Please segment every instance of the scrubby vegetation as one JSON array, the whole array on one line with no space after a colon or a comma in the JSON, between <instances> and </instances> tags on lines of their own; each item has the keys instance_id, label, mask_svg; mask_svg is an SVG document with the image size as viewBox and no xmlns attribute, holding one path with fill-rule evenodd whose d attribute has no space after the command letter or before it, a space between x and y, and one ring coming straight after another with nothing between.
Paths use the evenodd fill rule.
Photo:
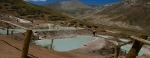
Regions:
<instances>
[{"instance_id":1,"label":"scrubby vegetation","mask_svg":"<svg viewBox=\"0 0 150 58\"><path fill-rule=\"evenodd\" d=\"M149 9L150 5L145 3L150 2L150 0L139 0L135 3L138 3L134 5L124 5L123 2L111 5L112 6L107 7L104 11L100 12L99 12L96 14L94 15L109 15L106 17L110 18L114 18L113 19L110 20L116 22L121 21L134 26L138 26L144 29L143 32L149 33L150 35L149 31L150 27L149 25L150 25L149 21L150 23L150 15L149 17L150 13L150 7ZM117 17L115 18L113 17ZM138 29L137 31L139 31Z\"/></svg>"},{"instance_id":2,"label":"scrubby vegetation","mask_svg":"<svg viewBox=\"0 0 150 58\"><path fill-rule=\"evenodd\" d=\"M50 16L47 18L51 21L65 21L67 19L65 17L55 16Z\"/></svg>"},{"instance_id":3,"label":"scrubby vegetation","mask_svg":"<svg viewBox=\"0 0 150 58\"><path fill-rule=\"evenodd\" d=\"M64 20L71 19L71 18L59 12L45 7L29 3L25 1L21 0L14 0L16 1L12 0L0 0L0 11L1 9L0 13L3 14L7 14L15 16L19 17L17 16L22 16L24 18L33 19L37 19L41 18L42 19L46 19L46 20L50 18L50 17L47 16L57 16L56 19L54 18L51 19L54 20L58 20L59 17L59 20Z\"/></svg>"}]
</instances>

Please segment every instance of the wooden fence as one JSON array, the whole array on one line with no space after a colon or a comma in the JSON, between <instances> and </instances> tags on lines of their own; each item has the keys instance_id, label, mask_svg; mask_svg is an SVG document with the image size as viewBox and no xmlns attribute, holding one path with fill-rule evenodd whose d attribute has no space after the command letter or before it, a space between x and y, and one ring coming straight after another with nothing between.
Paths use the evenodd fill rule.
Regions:
<instances>
[{"instance_id":1,"label":"wooden fence","mask_svg":"<svg viewBox=\"0 0 150 58\"><path fill-rule=\"evenodd\" d=\"M146 40L146 39L149 37L145 35L141 35L137 37L133 36L130 37L133 39L134 39L134 44L133 45L128 53L125 58L135 58L138 54L143 45L146 44L150 45L150 41ZM115 48L114 58L118 58L119 52L117 51L120 51L120 47L122 46L130 43L133 42L133 41L131 41L117 46Z\"/></svg>"},{"instance_id":2,"label":"wooden fence","mask_svg":"<svg viewBox=\"0 0 150 58\"><path fill-rule=\"evenodd\" d=\"M131 38L135 40L133 45L129 52L126 56L125 58L135 58L144 44L146 44L150 45L150 41L145 40L149 37L148 36L142 35L138 37L131 36ZM25 35L23 47L22 52L21 58L27 58L28 51L29 47L30 39L32 34L32 30L21 26L10 22L4 20L0 20L0 21L13 25L21 28L26 30L26 34ZM115 51L114 58L118 58L121 45L122 46L130 43L133 41L128 42L123 44L121 44L117 46L115 46ZM9 32L8 30L7 34Z\"/></svg>"},{"instance_id":3,"label":"wooden fence","mask_svg":"<svg viewBox=\"0 0 150 58\"><path fill-rule=\"evenodd\" d=\"M27 58L28 51L31 37L32 33L32 30L19 25L12 23L8 21L2 20L0 20L2 22L4 22L15 26L26 30L25 34L26 32L24 39L24 44L23 45L21 58ZM8 31L9 27L7 27L7 36L9 33L9 29Z\"/></svg>"}]
</instances>

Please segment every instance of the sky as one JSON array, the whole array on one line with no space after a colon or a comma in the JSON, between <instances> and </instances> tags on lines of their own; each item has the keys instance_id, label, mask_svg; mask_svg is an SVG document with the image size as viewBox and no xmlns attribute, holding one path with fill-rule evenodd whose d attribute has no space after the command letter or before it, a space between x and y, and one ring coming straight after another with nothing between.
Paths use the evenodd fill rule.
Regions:
<instances>
[{"instance_id":1,"label":"sky","mask_svg":"<svg viewBox=\"0 0 150 58\"><path fill-rule=\"evenodd\" d=\"M122 0L79 0L80 2L90 5L101 5L106 4L113 3L121 1ZM24 0L35 4L42 5L47 3L51 3L57 1L68 1L66 0Z\"/></svg>"}]
</instances>

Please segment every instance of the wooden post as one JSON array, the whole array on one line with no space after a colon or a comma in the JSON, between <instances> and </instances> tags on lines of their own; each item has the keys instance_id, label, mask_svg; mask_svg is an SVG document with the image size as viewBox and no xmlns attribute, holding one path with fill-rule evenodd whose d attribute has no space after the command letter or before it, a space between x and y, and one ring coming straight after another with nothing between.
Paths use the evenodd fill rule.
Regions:
<instances>
[{"instance_id":1,"label":"wooden post","mask_svg":"<svg viewBox=\"0 0 150 58\"><path fill-rule=\"evenodd\" d=\"M24 40L23 48L21 58L27 58L28 51L29 47L30 39L32 34L32 30L26 30L26 32Z\"/></svg>"},{"instance_id":2,"label":"wooden post","mask_svg":"<svg viewBox=\"0 0 150 58\"><path fill-rule=\"evenodd\" d=\"M13 29L11 32L11 35L13 35Z\"/></svg>"},{"instance_id":3,"label":"wooden post","mask_svg":"<svg viewBox=\"0 0 150 58\"><path fill-rule=\"evenodd\" d=\"M134 44L133 45L128 54L127 54L125 58L135 58L138 54L144 43L143 43L139 41L135 40ZM146 39L149 37L145 35L140 35L139 38Z\"/></svg>"},{"instance_id":4,"label":"wooden post","mask_svg":"<svg viewBox=\"0 0 150 58\"><path fill-rule=\"evenodd\" d=\"M114 58L118 58L120 51L120 47L118 45L116 48L115 46L115 51Z\"/></svg>"},{"instance_id":5,"label":"wooden post","mask_svg":"<svg viewBox=\"0 0 150 58\"><path fill-rule=\"evenodd\" d=\"M50 48L52 51L53 47L53 43L54 39L52 39Z\"/></svg>"},{"instance_id":6,"label":"wooden post","mask_svg":"<svg viewBox=\"0 0 150 58\"><path fill-rule=\"evenodd\" d=\"M9 35L9 27L7 27L7 35Z\"/></svg>"},{"instance_id":7,"label":"wooden post","mask_svg":"<svg viewBox=\"0 0 150 58\"><path fill-rule=\"evenodd\" d=\"M126 53L124 55L128 54L127 53L126 49L124 52Z\"/></svg>"}]
</instances>

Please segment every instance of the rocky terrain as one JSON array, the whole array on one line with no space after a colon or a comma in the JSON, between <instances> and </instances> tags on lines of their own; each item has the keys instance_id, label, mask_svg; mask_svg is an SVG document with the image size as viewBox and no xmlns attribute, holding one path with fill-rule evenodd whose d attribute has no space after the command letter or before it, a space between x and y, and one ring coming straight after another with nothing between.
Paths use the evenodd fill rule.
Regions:
<instances>
[{"instance_id":1,"label":"rocky terrain","mask_svg":"<svg viewBox=\"0 0 150 58\"><path fill-rule=\"evenodd\" d=\"M124 28L133 29L137 30L150 31L148 30L149 28L149 23L147 22L150 22L148 19L149 17L149 12L150 8L149 10L150 5L149 3L150 1L148 0L122 0L122 1L117 3L111 4L106 5L98 7L97 9L96 7L96 11L91 14L87 15L85 15L85 18L89 18L94 20L92 21L97 24L107 25L110 26L110 25L112 26L116 26Z\"/></svg>"},{"instance_id":2,"label":"rocky terrain","mask_svg":"<svg viewBox=\"0 0 150 58\"><path fill-rule=\"evenodd\" d=\"M85 20L87 19L93 23L99 25L97 24L108 26L119 27L127 29L136 30L140 30L144 32L149 31L150 31L149 28L150 28L149 25L150 25L149 22L150 22L149 17L150 19L149 15L150 11L149 13L150 9L149 10L150 6L150 1L148 0L122 0L122 1L115 3L110 4L102 5L88 9L89 10L85 10L81 13L75 13L72 15L78 18L78 19Z\"/></svg>"}]
</instances>

